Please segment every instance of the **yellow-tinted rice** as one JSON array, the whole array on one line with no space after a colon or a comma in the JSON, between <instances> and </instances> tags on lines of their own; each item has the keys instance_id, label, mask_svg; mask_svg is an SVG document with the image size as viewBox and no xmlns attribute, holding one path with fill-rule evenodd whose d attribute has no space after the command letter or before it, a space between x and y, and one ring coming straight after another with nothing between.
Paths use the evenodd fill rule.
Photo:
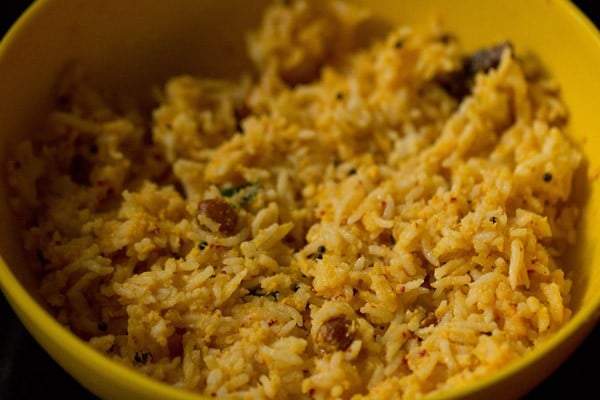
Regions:
<instances>
[{"instance_id":1,"label":"yellow-tinted rice","mask_svg":"<svg viewBox=\"0 0 600 400\"><path fill-rule=\"evenodd\" d=\"M441 81L459 69L465 55L456 40L435 25L423 32L400 26L363 49L354 47L353 33L369 13L339 1L309 3L301 0L273 5L265 12L261 27L248 35L248 51L258 70L233 81L177 75L160 88L152 111L97 90L84 79L69 77L62 85L46 131L18 145L7 167L15 214L23 222L25 248L38 259L42 293L58 320L108 357L166 383L212 396L239 398L409 398L458 386L497 371L555 333L570 317L570 286L559 257L574 243L578 210L571 198L571 185L582 158L564 133L568 113L559 98L558 86L507 47L498 66L475 76L471 93L462 100L448 93ZM227 203L238 218L232 231L224 233L218 217L198 210L207 198Z\"/></svg>"}]
</instances>

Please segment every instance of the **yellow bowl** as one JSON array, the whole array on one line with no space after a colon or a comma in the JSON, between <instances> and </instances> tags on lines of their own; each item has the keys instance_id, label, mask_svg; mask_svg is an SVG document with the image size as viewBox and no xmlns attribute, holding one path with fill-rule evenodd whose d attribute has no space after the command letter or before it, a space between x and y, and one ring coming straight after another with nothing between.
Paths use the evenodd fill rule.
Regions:
<instances>
[{"instance_id":1,"label":"yellow bowl","mask_svg":"<svg viewBox=\"0 0 600 400\"><path fill-rule=\"evenodd\" d=\"M16 141L35 128L50 105L50 93L60 70L71 61L79 61L102 85L123 90L138 90L176 73L188 72L216 76L230 76L250 65L244 57L242 33L256 24L265 1L243 2L221 1L176 0L151 2L139 0L118 1L92 0L69 2L57 0L37 0L3 39L0 48L0 165ZM520 52L534 52L561 85L563 97L570 111L569 132L582 146L592 176L599 175L600 114L592 97L600 92L600 35L591 23L570 2L561 0L452 1L436 0L406 1L379 0L367 2L378 16L393 23L423 24L432 14L438 14L451 32L455 32L468 50L509 38ZM0 187L0 286L21 321L51 356L85 387L102 398L121 399L192 399L195 395L161 384L113 362L93 350L54 320L44 306L37 292L36 280L25 262L7 202L4 178ZM490 378L448 393L445 397L514 398L525 393L546 377L580 344L597 322L600 308L600 253L594 240L600 235L600 191L596 180L591 180L585 192L577 194L587 202L579 229L579 242L569 261L573 279L573 318L551 340Z\"/></svg>"}]
</instances>

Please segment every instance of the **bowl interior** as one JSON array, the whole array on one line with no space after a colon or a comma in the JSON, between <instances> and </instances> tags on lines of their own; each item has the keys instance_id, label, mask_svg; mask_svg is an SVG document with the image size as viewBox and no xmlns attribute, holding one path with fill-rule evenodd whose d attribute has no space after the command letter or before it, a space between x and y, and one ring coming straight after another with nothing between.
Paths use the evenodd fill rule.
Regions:
<instances>
[{"instance_id":1,"label":"bowl interior","mask_svg":"<svg viewBox=\"0 0 600 400\"><path fill-rule=\"evenodd\" d=\"M245 2L242 10L238 2L179 0L166 2L89 0L84 2L40 0L26 12L5 38L0 49L0 120L3 126L0 132L0 162L2 166L14 142L37 129L50 104L50 96L57 76L69 63L78 62L99 85L119 90L142 91L174 74L185 73L224 77L231 77L250 67L245 55L243 33L256 25L266 1ZM477 0L454 2L427 0L417 2L365 1L381 21L381 26L400 23L423 25L436 14L451 33L455 33L467 50L508 39L514 44L517 53L534 53L561 86L563 97L570 111L569 133L584 152L590 177L600 176L600 163L595 155L600 149L600 116L595 107L600 85L596 75L600 67L600 38L593 25L567 1L517 0L486 2L485 7ZM0 184L0 236L0 285L23 322L51 355L88 388L102 397L187 398L184 392L160 385L122 367L113 365L62 328L46 313L37 293L37 281L27 265L7 202L5 178ZM498 376L452 393L456 395L473 394L475 389L496 387L525 367L552 355L564 358L587 333L596 320L600 298L600 255L594 239L600 232L600 226L594 222L600 215L600 195L596 178L589 181L583 170L576 182L576 198L585 208L581 217L578 246L564 262L574 282L572 304L576 313L567 326L551 341ZM519 394L532 387L551 371L543 368L513 390ZM511 395L505 385L503 395ZM563 339L567 344L556 347Z\"/></svg>"}]
</instances>

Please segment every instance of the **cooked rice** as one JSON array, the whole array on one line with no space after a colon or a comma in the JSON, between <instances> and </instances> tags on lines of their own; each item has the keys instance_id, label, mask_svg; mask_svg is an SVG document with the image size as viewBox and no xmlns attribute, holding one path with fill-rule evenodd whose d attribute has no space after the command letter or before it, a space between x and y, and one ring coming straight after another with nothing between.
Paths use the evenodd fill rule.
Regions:
<instances>
[{"instance_id":1,"label":"cooked rice","mask_svg":"<svg viewBox=\"0 0 600 400\"><path fill-rule=\"evenodd\" d=\"M69 78L63 83L46 132L18 145L8 166L15 213L24 224L24 247L39 259L40 290L59 321L108 357L166 383L210 396L237 398L411 398L460 386L498 371L556 333L570 318L570 286L559 257L574 243L578 210L571 198L571 185L581 157L564 133L567 114L555 83L505 48L498 66L476 75L470 95L454 97L441 80L460 68L464 55L457 40L434 24L424 32L400 26L365 48L354 48L352 35L369 13L339 1L310 3L300 0L272 5L265 13L261 27L248 35L248 51L259 72L231 81L176 75L158 90L157 102L151 112L131 101L102 93L83 79Z\"/></svg>"}]
</instances>

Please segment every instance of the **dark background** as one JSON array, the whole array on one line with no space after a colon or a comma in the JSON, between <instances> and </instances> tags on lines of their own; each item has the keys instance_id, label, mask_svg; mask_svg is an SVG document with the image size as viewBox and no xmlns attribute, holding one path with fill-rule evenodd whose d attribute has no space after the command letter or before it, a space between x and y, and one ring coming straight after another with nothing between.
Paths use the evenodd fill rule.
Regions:
<instances>
[{"instance_id":1,"label":"dark background","mask_svg":"<svg viewBox=\"0 0 600 400\"><path fill-rule=\"evenodd\" d=\"M0 293L0 400L37 399L57 396L67 399L79 399L86 400L95 398L84 389L57 365L34 340L24 328L7 303L4 297ZM598 325L588 338L554 374L527 395L526 399L548 398L552 395L560 396L565 395L578 398L600 398L598 390L600 378L600 325ZM28 0L0 0L0 38L4 35L12 24L32 1ZM596 25L600 27L600 12L593 9L595 1L573 1Z\"/></svg>"}]
</instances>

